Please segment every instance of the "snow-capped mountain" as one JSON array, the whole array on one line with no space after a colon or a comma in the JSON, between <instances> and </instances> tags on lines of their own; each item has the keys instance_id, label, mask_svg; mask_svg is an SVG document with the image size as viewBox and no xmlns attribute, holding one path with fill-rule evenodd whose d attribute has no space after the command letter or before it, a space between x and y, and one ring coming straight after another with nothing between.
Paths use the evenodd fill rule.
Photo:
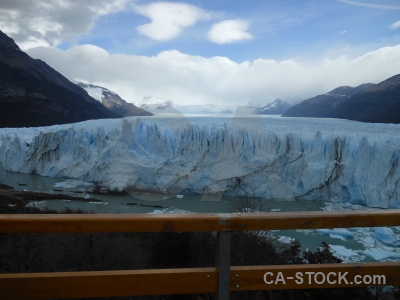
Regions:
<instances>
[{"instance_id":1,"label":"snow-capped mountain","mask_svg":"<svg viewBox=\"0 0 400 300\"><path fill-rule=\"evenodd\" d=\"M94 182L100 182L112 189L131 188L166 193L192 193L209 194L218 193L275 199L301 199L349 202L376 207L400 207L400 152L399 125L362 123L336 119L274 118L159 118L96 120L72 124L38 128L0 129L0 164L10 171L71 178Z\"/></svg>"},{"instance_id":2,"label":"snow-capped mountain","mask_svg":"<svg viewBox=\"0 0 400 300\"><path fill-rule=\"evenodd\" d=\"M231 106L226 105L204 104L187 104L189 105L176 104L169 100L159 97L149 96L143 97L140 107L142 108L151 111L155 113L167 112L169 113L174 112L180 114L233 114L236 109Z\"/></svg>"},{"instance_id":3,"label":"snow-capped mountain","mask_svg":"<svg viewBox=\"0 0 400 300\"><path fill-rule=\"evenodd\" d=\"M264 106L260 107L257 108L256 111L257 114L276 115L278 115L282 114L288 109L292 106L290 103L281 99L276 99L275 101Z\"/></svg>"},{"instance_id":4,"label":"snow-capped mountain","mask_svg":"<svg viewBox=\"0 0 400 300\"><path fill-rule=\"evenodd\" d=\"M236 109L231 107L233 106L223 105L206 104L202 105L177 105L176 107L178 110L184 114L233 114L235 110Z\"/></svg>"},{"instance_id":5,"label":"snow-capped mountain","mask_svg":"<svg viewBox=\"0 0 400 300\"><path fill-rule=\"evenodd\" d=\"M176 107L175 106L175 104L170 100L165 99L163 98L151 96L144 96L142 100L140 106L142 109L151 110L164 110L172 108Z\"/></svg>"},{"instance_id":6,"label":"snow-capped mountain","mask_svg":"<svg viewBox=\"0 0 400 300\"><path fill-rule=\"evenodd\" d=\"M152 114L143 109L138 107L131 103L129 103L124 100L116 93L104 87L98 86L99 85L87 84L76 81L75 83L82 88L86 90L89 95L104 105L105 107L123 117L132 116L148 116Z\"/></svg>"},{"instance_id":7,"label":"snow-capped mountain","mask_svg":"<svg viewBox=\"0 0 400 300\"><path fill-rule=\"evenodd\" d=\"M116 118L120 116L107 109L92 98L81 88L71 82L61 74L42 61L32 58L24 52L20 50L16 43L0 30L0 127L22 127L43 126L76 122L92 119Z\"/></svg>"}]
</instances>

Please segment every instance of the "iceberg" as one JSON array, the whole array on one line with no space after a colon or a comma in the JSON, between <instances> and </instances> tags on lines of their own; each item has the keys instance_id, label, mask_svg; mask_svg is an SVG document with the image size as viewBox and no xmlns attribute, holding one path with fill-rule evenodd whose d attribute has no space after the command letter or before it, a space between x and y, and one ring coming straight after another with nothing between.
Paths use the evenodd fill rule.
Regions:
<instances>
[{"instance_id":1,"label":"iceberg","mask_svg":"<svg viewBox=\"0 0 400 300\"><path fill-rule=\"evenodd\" d=\"M375 235L376 239L380 241L385 244L391 245L396 243L395 235L392 229L387 227L376 227L375 230Z\"/></svg>"},{"instance_id":2,"label":"iceberg","mask_svg":"<svg viewBox=\"0 0 400 300\"><path fill-rule=\"evenodd\" d=\"M340 235L333 234L329 234L329 237L333 239L337 239L340 240L345 241L348 240L344 237Z\"/></svg>"},{"instance_id":3,"label":"iceberg","mask_svg":"<svg viewBox=\"0 0 400 300\"><path fill-rule=\"evenodd\" d=\"M0 128L0 162L6 170L14 172L33 173L45 176L69 178L89 182L99 182L111 189L126 190L144 190L178 195L191 193L206 194L222 194L280 199L319 199L386 208L400 207L400 139L398 134L400 125L390 124L368 124L343 120L295 118L278 118L250 117L218 118L133 117L124 119L86 121L81 123L35 128Z\"/></svg>"},{"instance_id":4,"label":"iceberg","mask_svg":"<svg viewBox=\"0 0 400 300\"><path fill-rule=\"evenodd\" d=\"M355 256L359 256L359 254L351 249L349 249L341 245L334 245L330 244L329 246L330 248L336 255L345 260L348 261L350 257Z\"/></svg>"},{"instance_id":5,"label":"iceberg","mask_svg":"<svg viewBox=\"0 0 400 300\"><path fill-rule=\"evenodd\" d=\"M348 229L342 228L336 228L334 229L318 229L316 230L318 234L323 235L327 235L333 238L346 240L348 238L353 238L354 236Z\"/></svg>"},{"instance_id":6,"label":"iceberg","mask_svg":"<svg viewBox=\"0 0 400 300\"><path fill-rule=\"evenodd\" d=\"M364 254L367 255L371 257L377 261L385 261L391 259L391 260L396 259L400 259L400 253L392 251L390 251L382 249L366 249L368 250L364 250Z\"/></svg>"},{"instance_id":7,"label":"iceberg","mask_svg":"<svg viewBox=\"0 0 400 300\"><path fill-rule=\"evenodd\" d=\"M295 241L295 239L291 237L283 236L279 236L278 239L278 241L284 244L290 244Z\"/></svg>"},{"instance_id":8,"label":"iceberg","mask_svg":"<svg viewBox=\"0 0 400 300\"><path fill-rule=\"evenodd\" d=\"M67 179L67 180L60 182L55 183L53 186L55 188L71 189L74 188L86 186L92 186L92 183L85 182L77 180L71 179Z\"/></svg>"}]
</instances>

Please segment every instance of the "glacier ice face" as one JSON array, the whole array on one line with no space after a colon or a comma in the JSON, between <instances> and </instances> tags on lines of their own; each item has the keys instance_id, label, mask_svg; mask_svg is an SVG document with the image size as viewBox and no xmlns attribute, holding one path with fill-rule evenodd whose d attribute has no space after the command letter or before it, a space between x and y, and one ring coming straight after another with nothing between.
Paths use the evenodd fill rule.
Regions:
<instances>
[{"instance_id":1,"label":"glacier ice face","mask_svg":"<svg viewBox=\"0 0 400 300\"><path fill-rule=\"evenodd\" d=\"M300 197L304 199L325 199L331 201L356 203L376 207L400 207L400 169L399 164L400 150L399 125L383 124L367 124L342 120L326 120L299 118L158 118L134 117L121 120L96 120L73 124L38 128L0 129L0 161L6 170L27 173L35 173L46 176L58 176L93 182L100 182L112 189L138 189L169 193L225 193L233 195L258 196L266 198L292 199Z\"/></svg>"}]
</instances>

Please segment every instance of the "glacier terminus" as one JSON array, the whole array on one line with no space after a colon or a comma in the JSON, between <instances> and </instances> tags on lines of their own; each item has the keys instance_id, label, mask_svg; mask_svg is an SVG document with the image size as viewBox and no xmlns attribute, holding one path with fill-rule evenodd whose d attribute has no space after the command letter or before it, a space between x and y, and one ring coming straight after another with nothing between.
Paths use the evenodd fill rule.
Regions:
<instances>
[{"instance_id":1,"label":"glacier terminus","mask_svg":"<svg viewBox=\"0 0 400 300\"><path fill-rule=\"evenodd\" d=\"M132 117L123 119L95 120L72 124L30 128L0 128L0 162L6 170L14 172L33 173L45 176L70 178L99 183L111 189L144 190L172 194L221 194L289 200L298 199L321 200L336 202L349 202L373 207L390 208L400 208L400 125L390 124L373 124L333 119L288 118L267 117Z\"/></svg>"}]
</instances>

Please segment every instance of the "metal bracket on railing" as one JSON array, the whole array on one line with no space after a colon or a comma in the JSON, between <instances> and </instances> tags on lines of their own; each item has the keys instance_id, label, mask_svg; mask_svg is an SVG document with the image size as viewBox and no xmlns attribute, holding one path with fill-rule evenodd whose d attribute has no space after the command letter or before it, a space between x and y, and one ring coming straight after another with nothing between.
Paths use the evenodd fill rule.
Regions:
<instances>
[{"instance_id":1,"label":"metal bracket on railing","mask_svg":"<svg viewBox=\"0 0 400 300\"><path fill-rule=\"evenodd\" d=\"M230 292L230 271L231 249L231 231L226 231L222 232L217 232L217 243L216 262L216 266L218 270L218 289L217 300L229 300Z\"/></svg>"}]
</instances>

